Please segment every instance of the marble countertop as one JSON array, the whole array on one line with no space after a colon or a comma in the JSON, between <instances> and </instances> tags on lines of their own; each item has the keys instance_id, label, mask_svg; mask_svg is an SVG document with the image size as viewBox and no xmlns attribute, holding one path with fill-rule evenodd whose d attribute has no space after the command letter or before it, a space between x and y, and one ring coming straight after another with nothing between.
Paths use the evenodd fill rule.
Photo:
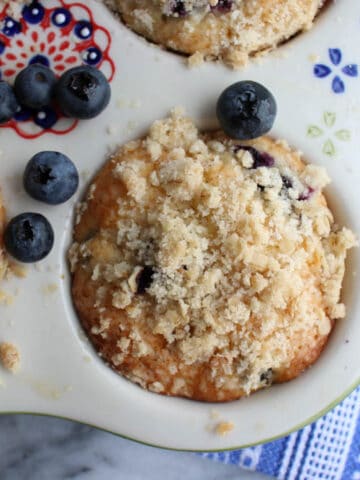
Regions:
<instances>
[{"instance_id":1,"label":"marble countertop","mask_svg":"<svg viewBox=\"0 0 360 480\"><path fill-rule=\"evenodd\" d=\"M20 415L0 415L0 480L65 480L69 479L82 480L112 480L116 479L137 480L149 480L163 478L171 478L171 480L231 480L262 480L268 477L245 472L237 467L219 464L190 453L171 452L141 445L89 427L68 421L51 418Z\"/></svg>"}]
</instances>

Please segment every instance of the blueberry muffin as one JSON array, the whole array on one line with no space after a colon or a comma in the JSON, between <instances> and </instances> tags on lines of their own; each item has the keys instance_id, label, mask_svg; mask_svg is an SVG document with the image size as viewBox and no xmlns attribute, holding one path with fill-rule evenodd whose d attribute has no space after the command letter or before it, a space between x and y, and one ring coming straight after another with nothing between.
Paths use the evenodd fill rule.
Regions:
<instances>
[{"instance_id":1,"label":"blueberry muffin","mask_svg":"<svg viewBox=\"0 0 360 480\"><path fill-rule=\"evenodd\" d=\"M324 0L105 0L113 9L119 12L125 23L136 32L150 40L165 47L182 53L214 59L220 58L230 65L236 67L244 65L250 55L273 48L299 32L309 29Z\"/></svg>"},{"instance_id":2,"label":"blueberry muffin","mask_svg":"<svg viewBox=\"0 0 360 480\"><path fill-rule=\"evenodd\" d=\"M293 379L317 359L325 345L336 320L345 316L345 308L340 299L346 251L356 243L352 232L335 224L322 192L329 179L324 169L303 162L300 154L290 149L285 142L266 137L246 142L230 140L221 132L199 133L192 122L176 109L168 119L155 122L146 137L122 146L97 175L78 211L73 242L69 255L72 273L72 297L83 327L101 357L116 371L132 381L153 392L205 401L226 401L233 400L275 383Z\"/></svg>"}]
</instances>

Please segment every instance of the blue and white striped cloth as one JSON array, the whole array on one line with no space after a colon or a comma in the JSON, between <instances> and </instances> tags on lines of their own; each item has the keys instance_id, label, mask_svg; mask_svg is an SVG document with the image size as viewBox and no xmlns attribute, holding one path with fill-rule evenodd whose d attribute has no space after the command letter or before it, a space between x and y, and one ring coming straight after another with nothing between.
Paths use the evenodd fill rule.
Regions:
<instances>
[{"instance_id":1,"label":"blue and white striped cloth","mask_svg":"<svg viewBox=\"0 0 360 480\"><path fill-rule=\"evenodd\" d=\"M312 424L286 437L267 444L235 451L215 453L204 453L203 456L225 463L237 465L248 470L257 471L282 480L360 480L360 386L352 394L330 412Z\"/></svg>"}]
</instances>

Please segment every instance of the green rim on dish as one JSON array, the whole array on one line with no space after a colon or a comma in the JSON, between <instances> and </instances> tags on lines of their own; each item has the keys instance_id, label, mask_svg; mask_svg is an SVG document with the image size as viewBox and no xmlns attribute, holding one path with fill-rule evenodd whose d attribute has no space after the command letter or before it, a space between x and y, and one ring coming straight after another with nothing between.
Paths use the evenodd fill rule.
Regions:
<instances>
[{"instance_id":1,"label":"green rim on dish","mask_svg":"<svg viewBox=\"0 0 360 480\"><path fill-rule=\"evenodd\" d=\"M271 442L286 436L296 431L301 429L319 419L333 409L355 390L360 384L360 378L358 378L347 390L336 399L319 412L310 417L306 420L288 430L273 437L263 439L257 442L225 448L213 449L192 449L169 447L157 444L153 444L106 429L92 424L67 417L42 413L30 412L10 412L0 412L0 415L34 415L42 417L47 417L60 419L75 422L95 428L99 430L146 446L158 448L171 451L204 453L209 452L221 452L235 450L252 447L262 444Z\"/></svg>"}]
</instances>

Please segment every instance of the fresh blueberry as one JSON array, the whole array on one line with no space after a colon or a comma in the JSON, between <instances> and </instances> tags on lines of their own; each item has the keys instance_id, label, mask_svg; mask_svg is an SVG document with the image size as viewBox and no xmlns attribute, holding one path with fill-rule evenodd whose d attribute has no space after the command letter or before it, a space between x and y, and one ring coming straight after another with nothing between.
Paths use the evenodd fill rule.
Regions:
<instances>
[{"instance_id":1,"label":"fresh blueberry","mask_svg":"<svg viewBox=\"0 0 360 480\"><path fill-rule=\"evenodd\" d=\"M26 167L23 178L24 187L28 194L35 199L53 205L61 204L68 200L77 190L79 183L79 177L78 172L74 164L68 157L61 153L50 151L43 151L31 158Z\"/></svg>"},{"instance_id":2,"label":"fresh blueberry","mask_svg":"<svg viewBox=\"0 0 360 480\"><path fill-rule=\"evenodd\" d=\"M272 94L263 86L255 82L249 81L242 81L229 86L221 95L217 104L217 116L221 126L224 131L229 137L242 140L250 140L261 136L267 133L272 127L276 116L277 108L275 100Z\"/></svg>"},{"instance_id":3,"label":"fresh blueberry","mask_svg":"<svg viewBox=\"0 0 360 480\"><path fill-rule=\"evenodd\" d=\"M39 109L50 104L52 99L56 82L56 76L49 68L43 65L37 63L30 65L20 72L16 78L14 87L15 89L15 93L19 102L26 107L34 109Z\"/></svg>"},{"instance_id":4,"label":"fresh blueberry","mask_svg":"<svg viewBox=\"0 0 360 480\"><path fill-rule=\"evenodd\" d=\"M79 119L90 119L96 117L106 108L109 103L111 95L111 91L109 83L103 73L95 68L88 65L83 65L71 69L65 72L61 77L56 88L56 98L60 108L66 116Z\"/></svg>"},{"instance_id":5,"label":"fresh blueberry","mask_svg":"<svg viewBox=\"0 0 360 480\"><path fill-rule=\"evenodd\" d=\"M0 124L5 123L11 119L16 113L20 108L12 88L9 84L4 81L0 81Z\"/></svg>"},{"instance_id":6,"label":"fresh blueberry","mask_svg":"<svg viewBox=\"0 0 360 480\"><path fill-rule=\"evenodd\" d=\"M47 219L42 215L37 213L24 213L12 219L6 227L4 235L4 241L7 251L16 259L21 262L30 263L39 261L46 257L52 249L54 242L54 233L51 225Z\"/></svg>"}]
</instances>

